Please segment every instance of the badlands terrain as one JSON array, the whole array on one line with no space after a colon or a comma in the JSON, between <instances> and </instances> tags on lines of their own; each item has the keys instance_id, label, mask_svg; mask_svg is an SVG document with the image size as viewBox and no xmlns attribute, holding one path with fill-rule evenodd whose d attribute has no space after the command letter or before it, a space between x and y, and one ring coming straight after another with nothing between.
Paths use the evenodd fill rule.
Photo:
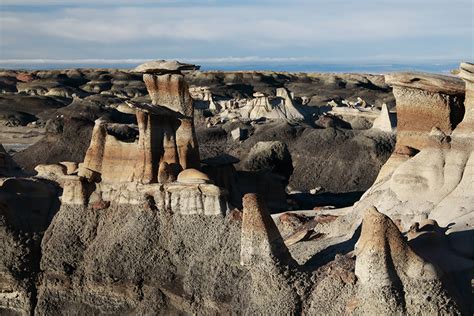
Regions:
<instances>
[{"instance_id":1,"label":"badlands terrain","mask_svg":"<svg viewBox=\"0 0 474 316\"><path fill-rule=\"evenodd\" d=\"M202 72L198 66L171 61L154 61L129 69L77 69L38 71L0 71L0 307L1 315L200 314L340 315L345 314L473 315L474 309L474 64L462 63L457 77L420 73L395 73L383 75L256 72Z\"/></svg>"}]
</instances>

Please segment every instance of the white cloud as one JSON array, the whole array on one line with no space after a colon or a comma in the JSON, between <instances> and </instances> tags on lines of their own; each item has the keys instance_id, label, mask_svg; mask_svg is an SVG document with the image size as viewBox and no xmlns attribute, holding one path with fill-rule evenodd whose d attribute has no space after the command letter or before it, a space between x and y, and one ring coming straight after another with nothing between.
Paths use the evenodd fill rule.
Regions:
<instances>
[{"instance_id":1,"label":"white cloud","mask_svg":"<svg viewBox=\"0 0 474 316\"><path fill-rule=\"evenodd\" d=\"M434 20L432 16L423 16L414 10L368 11L364 10L349 12L336 16L319 15L313 19L305 11L282 8L276 8L269 13L266 8L244 7L230 9L218 7L176 8L132 8L98 9L66 9L59 13L44 15L28 13L4 13L1 24L10 31L15 31L16 27L21 25L29 31L81 41L106 42L117 42L141 39L177 38L196 40L228 40L230 36L245 42L247 38L261 40L288 41L292 40L301 42L312 43L319 41L336 41L345 40L349 42L377 38L389 38L440 35L450 35L469 32L469 27L462 22L456 23L452 21Z\"/></svg>"},{"instance_id":2,"label":"white cloud","mask_svg":"<svg viewBox=\"0 0 474 316\"><path fill-rule=\"evenodd\" d=\"M94 5L113 4L111 5L129 4L152 3L157 2L152 0L91 0L65 0L67 1L61 0L2 0L2 5L28 6L34 5L36 6L59 5L86 5L90 4Z\"/></svg>"},{"instance_id":3,"label":"white cloud","mask_svg":"<svg viewBox=\"0 0 474 316\"><path fill-rule=\"evenodd\" d=\"M120 46L126 47L129 53L135 46L138 52L142 45L155 46L160 51L166 48L177 56L188 55L179 50L191 47L200 55L214 56L214 51L221 51L226 47L238 49L240 54L252 55L259 49L262 55L281 55L280 50L287 56L290 51L313 50L319 55L319 49L328 45L339 46L341 51L346 51L366 45L367 54L381 41L399 42L402 49L405 42L411 39L427 39L434 38L445 39L465 37L468 42L472 35L472 18L465 6L469 4L469 0L452 1L400 0L395 5L393 1L363 1L329 0L317 1L299 0L292 2L277 1L273 6L270 1L250 2L220 1L159 1L166 6L138 6L153 2L145 0L130 1L122 0L108 0L100 1L86 0L78 1L72 0L67 4L82 4L78 7L63 7L35 12L17 10L3 11L0 17L1 39L7 46L2 48L2 56L10 47L13 51L19 44L14 42L24 38L43 39L45 43L53 43L55 47L74 45L90 49L111 46L115 49ZM27 5L64 4L62 0L1 0L5 4ZM441 47L433 47L435 54ZM388 54L397 54L389 50ZM99 7L91 6L99 3Z\"/></svg>"}]
</instances>

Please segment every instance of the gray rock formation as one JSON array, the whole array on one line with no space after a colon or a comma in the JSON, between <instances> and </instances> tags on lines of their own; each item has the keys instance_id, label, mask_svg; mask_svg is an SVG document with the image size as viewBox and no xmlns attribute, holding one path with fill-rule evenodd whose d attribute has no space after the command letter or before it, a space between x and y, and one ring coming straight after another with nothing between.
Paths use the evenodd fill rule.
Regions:
<instances>
[{"instance_id":1,"label":"gray rock formation","mask_svg":"<svg viewBox=\"0 0 474 316\"><path fill-rule=\"evenodd\" d=\"M241 239L240 264L244 266L267 265L272 264L272 260L276 260L288 264L295 263L284 243L281 235L275 223L266 208L264 200L256 194L246 194L243 199L243 215Z\"/></svg>"},{"instance_id":2,"label":"gray rock formation","mask_svg":"<svg viewBox=\"0 0 474 316\"><path fill-rule=\"evenodd\" d=\"M383 104L382 107L381 111L378 117L374 120L372 128L382 130L380 131L389 132L394 132L396 128L396 114L390 113L388 109L386 104Z\"/></svg>"},{"instance_id":3,"label":"gray rock formation","mask_svg":"<svg viewBox=\"0 0 474 316\"><path fill-rule=\"evenodd\" d=\"M253 146L246 158L245 165L247 169L255 171L266 170L281 175L287 179L291 176L293 169L292 160L291 155L286 144L280 141L275 141L271 142L259 142Z\"/></svg>"},{"instance_id":4,"label":"gray rock formation","mask_svg":"<svg viewBox=\"0 0 474 316\"><path fill-rule=\"evenodd\" d=\"M444 288L439 275L433 265L426 262L420 257L415 254L390 218L378 212L376 208L372 208L366 210L362 224L362 232L355 249L356 260L355 271L359 284L359 291L358 295L361 305L354 311L366 314L414 314L421 313L432 314L437 313L453 315L461 313Z\"/></svg>"}]
</instances>

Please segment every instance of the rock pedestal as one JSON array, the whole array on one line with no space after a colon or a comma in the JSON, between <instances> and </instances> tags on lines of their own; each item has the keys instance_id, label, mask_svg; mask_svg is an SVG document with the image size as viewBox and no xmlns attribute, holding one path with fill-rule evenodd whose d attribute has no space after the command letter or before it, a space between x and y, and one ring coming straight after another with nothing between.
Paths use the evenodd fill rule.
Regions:
<instances>
[{"instance_id":1,"label":"rock pedestal","mask_svg":"<svg viewBox=\"0 0 474 316\"><path fill-rule=\"evenodd\" d=\"M200 166L199 151L193 123L194 106L188 86L181 71L198 69L195 65L182 64L178 62L154 61L138 66L134 71L142 73L147 88L152 100L152 104L129 101L124 102L136 113L138 129L138 139L134 133L119 133L123 130L135 130L134 126L112 123L100 119L96 120L90 145L83 163L79 164L77 176L67 176L64 181L63 203L71 205L87 205L91 203L145 204L152 208L165 209L177 214L186 215L200 214L205 215L224 215L228 212L227 193L211 183L207 175L198 170Z\"/></svg>"},{"instance_id":2,"label":"rock pedestal","mask_svg":"<svg viewBox=\"0 0 474 316\"><path fill-rule=\"evenodd\" d=\"M97 120L94 128L90 147L87 152L82 168L91 170L101 174L101 181L113 183L130 181L144 184L160 182L159 171L159 166L164 163L168 164L175 178L181 170L191 168L199 168L199 152L193 122L193 103L181 70L198 69L195 66L173 62L158 61L144 64L137 67L135 71L144 73L143 77L149 93L152 99L152 104L139 104L132 102L127 103L130 107L135 108L139 133L138 141L132 142L121 141L109 130L108 123L101 119Z\"/></svg>"},{"instance_id":3,"label":"rock pedestal","mask_svg":"<svg viewBox=\"0 0 474 316\"><path fill-rule=\"evenodd\" d=\"M464 111L463 107L464 93L464 88L461 80L456 78L432 74L414 73L393 73L385 76L387 84L393 86L393 92L396 98L397 116L398 121L397 132L397 141L396 150L404 146L408 146L419 150L427 146L428 140L427 138L433 127L437 127L446 134L450 134L454 127L463 119Z\"/></svg>"}]
</instances>

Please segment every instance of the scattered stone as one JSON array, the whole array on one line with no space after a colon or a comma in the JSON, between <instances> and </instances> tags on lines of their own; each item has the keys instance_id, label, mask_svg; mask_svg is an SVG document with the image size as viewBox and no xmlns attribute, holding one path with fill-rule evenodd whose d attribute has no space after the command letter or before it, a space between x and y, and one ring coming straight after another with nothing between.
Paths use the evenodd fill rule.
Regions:
<instances>
[{"instance_id":1,"label":"scattered stone","mask_svg":"<svg viewBox=\"0 0 474 316\"><path fill-rule=\"evenodd\" d=\"M189 184L194 184L209 183L210 180L208 176L204 173L196 169L190 168L191 169L186 169L179 173L177 179L178 183Z\"/></svg>"},{"instance_id":2,"label":"scattered stone","mask_svg":"<svg viewBox=\"0 0 474 316\"><path fill-rule=\"evenodd\" d=\"M233 140L238 141L242 141L246 139L247 139L248 135L248 129L244 129L239 127L231 131L231 135L233 139Z\"/></svg>"},{"instance_id":3,"label":"scattered stone","mask_svg":"<svg viewBox=\"0 0 474 316\"><path fill-rule=\"evenodd\" d=\"M323 191L324 189L321 187L317 187L315 188L310 190L310 194L315 195Z\"/></svg>"},{"instance_id":4,"label":"scattered stone","mask_svg":"<svg viewBox=\"0 0 474 316\"><path fill-rule=\"evenodd\" d=\"M96 202L95 202L89 205L91 209L96 210L94 211L102 210L106 209L110 207L110 201L105 201L101 200Z\"/></svg>"}]
</instances>

